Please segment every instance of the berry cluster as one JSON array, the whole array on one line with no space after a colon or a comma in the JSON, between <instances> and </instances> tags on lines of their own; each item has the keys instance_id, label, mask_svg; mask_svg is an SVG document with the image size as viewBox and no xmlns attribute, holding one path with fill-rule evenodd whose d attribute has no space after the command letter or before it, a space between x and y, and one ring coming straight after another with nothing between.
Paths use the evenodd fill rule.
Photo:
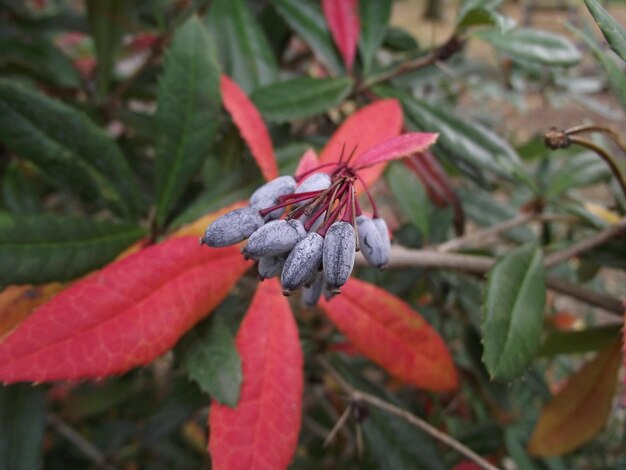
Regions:
<instances>
[{"instance_id":1,"label":"berry cluster","mask_svg":"<svg viewBox=\"0 0 626 470\"><path fill-rule=\"evenodd\" d=\"M357 172L341 161L330 174L318 171L321 167L296 177L281 176L261 186L252 194L248 206L234 210L222 216L209 225L200 243L213 247L222 247L238 243L247 238L249 243L242 249L243 256L258 260L258 276L263 279L280 275L284 296L303 286L303 302L309 306L315 305L323 292L329 297L340 292L340 288L348 279L353 269L356 251L360 250L370 264L380 269L389 261L390 244L387 226L384 220L378 217L374 201ZM363 215L357 199L355 185L357 181L363 184L374 210L373 218ZM288 207L290 211L281 219Z\"/></svg>"}]
</instances>

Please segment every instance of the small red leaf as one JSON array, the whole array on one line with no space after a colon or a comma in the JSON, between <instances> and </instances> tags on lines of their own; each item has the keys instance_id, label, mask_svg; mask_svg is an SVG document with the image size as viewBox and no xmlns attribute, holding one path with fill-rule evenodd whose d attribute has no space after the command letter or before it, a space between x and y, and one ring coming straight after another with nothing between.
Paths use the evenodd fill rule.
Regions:
<instances>
[{"instance_id":1,"label":"small red leaf","mask_svg":"<svg viewBox=\"0 0 626 470\"><path fill-rule=\"evenodd\" d=\"M352 278L342 289L342 293L329 302L322 301L321 306L331 320L359 351L397 378L421 388L437 391L447 391L457 387L457 373L448 350L439 334L416 312L409 307L405 302L384 290L368 283Z\"/></svg>"},{"instance_id":2,"label":"small red leaf","mask_svg":"<svg viewBox=\"0 0 626 470\"><path fill-rule=\"evenodd\" d=\"M454 224L456 233L460 235L464 232L465 218L464 212L460 201L453 188L452 183L444 170L430 151L424 151L412 156L404 161L405 165L415 174L416 174L424 186L430 199L439 207L452 206L454 211Z\"/></svg>"},{"instance_id":3,"label":"small red leaf","mask_svg":"<svg viewBox=\"0 0 626 470\"><path fill-rule=\"evenodd\" d=\"M146 364L172 347L179 337L220 303L250 264L242 259L237 247L210 249L199 247L195 236L172 239L157 245L153 245L112 264L75 283L35 311L0 345L0 382L34 381L38 382L62 379L96 378L124 372L136 366Z\"/></svg>"},{"instance_id":4,"label":"small red leaf","mask_svg":"<svg viewBox=\"0 0 626 470\"><path fill-rule=\"evenodd\" d=\"M279 173L270 136L266 126L257 108L238 85L226 75L221 75L221 92L224 106L231 116L241 135L248 146L262 173L267 181L278 177Z\"/></svg>"},{"instance_id":5,"label":"small red leaf","mask_svg":"<svg viewBox=\"0 0 626 470\"><path fill-rule=\"evenodd\" d=\"M360 32L360 22L358 8L358 0L322 0L322 6L323 12L334 40L340 52L347 70L351 71L352 69Z\"/></svg>"},{"instance_id":6,"label":"small red leaf","mask_svg":"<svg viewBox=\"0 0 626 470\"><path fill-rule=\"evenodd\" d=\"M356 169L364 168L390 161L407 157L418 152L422 152L436 142L439 134L433 133L407 133L378 144L361 154L355 162Z\"/></svg>"},{"instance_id":7,"label":"small red leaf","mask_svg":"<svg viewBox=\"0 0 626 470\"><path fill-rule=\"evenodd\" d=\"M309 148L302 156L299 162L296 170L294 174L297 180L301 175L310 171L317 167L319 164L319 160L314 150Z\"/></svg>"},{"instance_id":8,"label":"small red leaf","mask_svg":"<svg viewBox=\"0 0 626 470\"><path fill-rule=\"evenodd\" d=\"M376 145L399 135L403 125L403 116L402 109L398 101L394 99L383 99L375 102L358 110L347 119L343 123L332 136L320 155L320 164L338 161L344 148L345 153L349 154L356 148L352 161L358 161L363 153ZM371 184L379 178L384 169L385 164L365 169L359 172L366 184Z\"/></svg>"},{"instance_id":9,"label":"small red leaf","mask_svg":"<svg viewBox=\"0 0 626 470\"><path fill-rule=\"evenodd\" d=\"M213 400L209 420L210 434L209 447L213 469L286 469L296 450L301 420L303 384L303 359L298 336L298 330L287 300L282 295L278 280L272 279L261 283L237 334L236 344L242 358L243 381L239 403L234 409Z\"/></svg>"}]
</instances>

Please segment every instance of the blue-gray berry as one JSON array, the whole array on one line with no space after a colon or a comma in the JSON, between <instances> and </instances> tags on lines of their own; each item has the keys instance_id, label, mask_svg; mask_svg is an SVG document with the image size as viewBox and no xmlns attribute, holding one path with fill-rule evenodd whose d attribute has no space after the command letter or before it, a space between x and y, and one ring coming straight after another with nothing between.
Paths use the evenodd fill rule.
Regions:
<instances>
[{"instance_id":1,"label":"blue-gray berry","mask_svg":"<svg viewBox=\"0 0 626 470\"><path fill-rule=\"evenodd\" d=\"M281 276L281 283L286 294L293 290L297 289L309 281L312 280L321 264L324 240L323 237L316 233L309 233L305 238L298 242L289 255L285 263Z\"/></svg>"},{"instance_id":2,"label":"blue-gray berry","mask_svg":"<svg viewBox=\"0 0 626 470\"><path fill-rule=\"evenodd\" d=\"M222 247L232 245L242 241L250 236L254 231L263 226L264 222L263 218L259 215L258 211L250 207L243 207L229 212L220 217L208 226L201 241L205 244L211 247Z\"/></svg>"},{"instance_id":3,"label":"blue-gray berry","mask_svg":"<svg viewBox=\"0 0 626 470\"><path fill-rule=\"evenodd\" d=\"M290 251L306 234L300 221L290 221L280 220L267 223L252 233L246 246L243 251L246 256L256 259L263 257L276 255Z\"/></svg>"},{"instance_id":4,"label":"blue-gray berry","mask_svg":"<svg viewBox=\"0 0 626 470\"><path fill-rule=\"evenodd\" d=\"M356 235L353 227L350 223L343 221L339 221L333 223L328 230L324 239L323 256L323 268L325 279L331 291L338 292L339 288L346 283L354 267L356 243Z\"/></svg>"}]
</instances>

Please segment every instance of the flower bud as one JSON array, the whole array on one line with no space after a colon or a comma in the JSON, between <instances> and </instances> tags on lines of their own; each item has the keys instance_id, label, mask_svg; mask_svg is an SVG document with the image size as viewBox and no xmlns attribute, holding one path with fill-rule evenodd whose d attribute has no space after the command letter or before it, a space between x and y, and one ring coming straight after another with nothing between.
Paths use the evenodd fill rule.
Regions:
<instances>
[{"instance_id":1,"label":"flower bud","mask_svg":"<svg viewBox=\"0 0 626 470\"><path fill-rule=\"evenodd\" d=\"M340 287L345 284L352 272L355 260L356 236L353 226L349 223L344 221L339 221L333 223L328 230L324 239L323 254L323 261L324 275L329 288L334 292L338 292Z\"/></svg>"},{"instance_id":2,"label":"flower bud","mask_svg":"<svg viewBox=\"0 0 626 470\"><path fill-rule=\"evenodd\" d=\"M286 294L290 291L297 289L315 276L316 272L321 264L324 240L323 237L316 233L309 233L305 238L298 242L290 253L285 263L281 276L281 283Z\"/></svg>"},{"instance_id":3,"label":"flower bud","mask_svg":"<svg viewBox=\"0 0 626 470\"><path fill-rule=\"evenodd\" d=\"M302 300L305 306L310 307L316 305L321 296L324 287L325 281L323 276L318 273L314 282L309 286L303 287L302 294Z\"/></svg>"},{"instance_id":4,"label":"flower bud","mask_svg":"<svg viewBox=\"0 0 626 470\"><path fill-rule=\"evenodd\" d=\"M279 201L279 197L285 195L293 193L297 184L292 176L281 176L261 186L254 192L250 198L250 206L258 210L264 209L276 205ZM264 216L265 221L273 220L279 218L284 212L286 208L279 208Z\"/></svg>"},{"instance_id":5,"label":"flower bud","mask_svg":"<svg viewBox=\"0 0 626 470\"><path fill-rule=\"evenodd\" d=\"M243 252L248 257L258 259L262 257L277 255L291 250L306 234L303 226L301 222L297 220L288 221L282 220L267 223L252 233Z\"/></svg>"},{"instance_id":6,"label":"flower bud","mask_svg":"<svg viewBox=\"0 0 626 470\"><path fill-rule=\"evenodd\" d=\"M356 220L360 247L361 251L368 262L372 265L380 269L388 262L389 254L389 250L386 243L382 239L380 231L372 219L364 215L359 215Z\"/></svg>"},{"instance_id":7,"label":"flower bud","mask_svg":"<svg viewBox=\"0 0 626 470\"><path fill-rule=\"evenodd\" d=\"M382 254L383 266L388 263L391 249L390 239L389 235L389 231L386 223L384 219L377 217L372 220L379 232L381 238L382 244Z\"/></svg>"},{"instance_id":8,"label":"flower bud","mask_svg":"<svg viewBox=\"0 0 626 470\"><path fill-rule=\"evenodd\" d=\"M205 244L211 247L222 247L232 245L244 240L248 237L256 230L264 224L264 220L256 210L250 207L243 207L229 212L220 217L208 226L201 241Z\"/></svg>"},{"instance_id":9,"label":"flower bud","mask_svg":"<svg viewBox=\"0 0 626 470\"><path fill-rule=\"evenodd\" d=\"M265 279L274 277L280 274L282 270L288 255L286 252L282 254L273 256L265 256L260 258L258 265L258 273L261 278Z\"/></svg>"}]
</instances>

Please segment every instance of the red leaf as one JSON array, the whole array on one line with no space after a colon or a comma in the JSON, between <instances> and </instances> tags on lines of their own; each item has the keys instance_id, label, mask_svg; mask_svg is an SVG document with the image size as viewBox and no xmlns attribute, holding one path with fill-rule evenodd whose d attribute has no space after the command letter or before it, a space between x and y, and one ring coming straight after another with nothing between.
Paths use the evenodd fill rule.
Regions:
<instances>
[{"instance_id":1,"label":"red leaf","mask_svg":"<svg viewBox=\"0 0 626 470\"><path fill-rule=\"evenodd\" d=\"M0 346L0 382L32 381L37 382L64 379L94 378L124 372L136 366L146 364L172 347L179 337L220 303L250 264L242 259L237 247L218 249L208 249L198 246L197 237L185 237L170 240L144 249L110 265L75 283L30 315Z\"/></svg>"},{"instance_id":2,"label":"red leaf","mask_svg":"<svg viewBox=\"0 0 626 470\"><path fill-rule=\"evenodd\" d=\"M394 99L383 99L375 102L358 110L347 119L343 123L333 135L321 153L320 160L321 164L338 161L345 145L345 151L348 155L356 148L353 160L358 161L361 155L367 150L400 134L403 126L403 116L402 109L398 101ZM384 169L385 165L379 165L375 167L365 169L359 172L367 184L371 184L379 178Z\"/></svg>"},{"instance_id":3,"label":"red leaf","mask_svg":"<svg viewBox=\"0 0 626 470\"><path fill-rule=\"evenodd\" d=\"M221 90L223 103L239 130L242 137L247 144L262 173L267 181L278 177L279 173L271 140L266 126L257 108L238 85L226 75L221 75Z\"/></svg>"},{"instance_id":4,"label":"red leaf","mask_svg":"<svg viewBox=\"0 0 626 470\"><path fill-rule=\"evenodd\" d=\"M425 322L423 318L403 301L386 291L371 284L352 278L342 289L342 293L329 302L322 301L321 306L331 320L359 351L397 378L421 388L437 391L446 391L456 388L458 382L457 373L448 350L439 334Z\"/></svg>"},{"instance_id":5,"label":"red leaf","mask_svg":"<svg viewBox=\"0 0 626 470\"><path fill-rule=\"evenodd\" d=\"M454 210L454 219L455 231L460 235L464 233L465 217L464 212L461 204L453 188L452 183L439 163L430 151L424 151L412 156L404 161L405 165L418 176L425 188L430 199L439 207L452 206Z\"/></svg>"},{"instance_id":6,"label":"red leaf","mask_svg":"<svg viewBox=\"0 0 626 470\"><path fill-rule=\"evenodd\" d=\"M277 280L271 279L261 283L237 334L236 343L243 362L243 381L239 403L234 409L213 400L209 419L210 433L209 448L214 469L282 469L288 466L296 450L301 420L303 381L303 359L298 336L298 330L288 303L281 293L281 288Z\"/></svg>"},{"instance_id":7,"label":"red leaf","mask_svg":"<svg viewBox=\"0 0 626 470\"><path fill-rule=\"evenodd\" d=\"M422 152L435 143L438 137L438 133L406 133L399 136L378 144L361 154L355 162L356 169L364 168L390 161L407 157L418 152Z\"/></svg>"},{"instance_id":8,"label":"red leaf","mask_svg":"<svg viewBox=\"0 0 626 470\"><path fill-rule=\"evenodd\" d=\"M298 164L298 166L294 174L296 179L301 175L310 171L318 166L319 166L319 160L314 150L309 148L302 156Z\"/></svg>"},{"instance_id":9,"label":"red leaf","mask_svg":"<svg viewBox=\"0 0 626 470\"><path fill-rule=\"evenodd\" d=\"M344 61L347 70L351 71L352 69L360 32L360 22L358 10L358 0L322 0L322 8L331 33Z\"/></svg>"}]
</instances>

